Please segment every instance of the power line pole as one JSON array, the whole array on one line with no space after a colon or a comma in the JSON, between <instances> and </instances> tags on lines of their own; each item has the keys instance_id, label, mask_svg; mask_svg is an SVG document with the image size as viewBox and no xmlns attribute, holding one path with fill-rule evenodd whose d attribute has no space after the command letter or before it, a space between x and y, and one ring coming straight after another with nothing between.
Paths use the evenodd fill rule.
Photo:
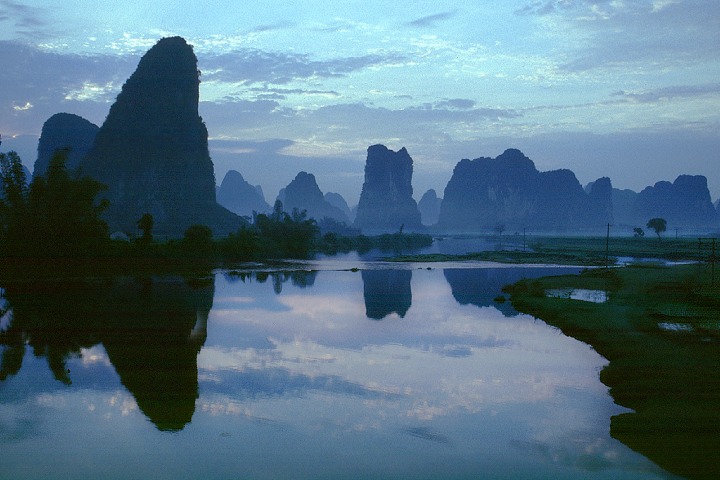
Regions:
<instances>
[{"instance_id":1,"label":"power line pole","mask_svg":"<svg viewBox=\"0 0 720 480\"><path fill-rule=\"evenodd\" d=\"M610 227L610 223L607 224L606 246L606 256L605 261L606 259L605 266L606 270L609 266L609 241Z\"/></svg>"}]
</instances>

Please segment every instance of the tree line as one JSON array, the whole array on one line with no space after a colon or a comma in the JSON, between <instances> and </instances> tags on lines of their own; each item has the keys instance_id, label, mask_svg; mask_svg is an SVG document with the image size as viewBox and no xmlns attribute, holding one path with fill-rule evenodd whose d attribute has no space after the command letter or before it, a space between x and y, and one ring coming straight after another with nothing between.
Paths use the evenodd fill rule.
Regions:
<instances>
[{"instance_id":1,"label":"tree line","mask_svg":"<svg viewBox=\"0 0 720 480\"><path fill-rule=\"evenodd\" d=\"M107 186L67 168L68 150L59 150L54 153L45 175L35 175L29 183L19 156L14 152L0 153L0 256L46 258L150 257L171 259L240 260L257 260L273 258L307 258L315 252L333 253L372 249L399 250L426 246L432 243L432 238L427 235L399 233L374 237L366 237L357 232L347 236L339 233L338 225L333 225L335 231L326 231L323 235L316 219L308 218L306 210L284 211L282 203L278 200L270 214L254 214L251 222L224 238L215 239L210 228L204 225L191 225L180 239L156 242L152 234L154 219L148 212L136 221L142 235L131 241L110 241L107 223L102 219L102 215L109 205L109 201L98 199ZM326 218L320 224L327 224Z\"/></svg>"}]
</instances>

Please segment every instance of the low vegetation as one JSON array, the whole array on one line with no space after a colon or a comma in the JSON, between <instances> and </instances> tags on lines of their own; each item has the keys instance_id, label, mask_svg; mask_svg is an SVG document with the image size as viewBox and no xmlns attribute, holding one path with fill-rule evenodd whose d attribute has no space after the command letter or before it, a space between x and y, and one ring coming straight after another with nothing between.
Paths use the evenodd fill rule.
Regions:
<instances>
[{"instance_id":1,"label":"low vegetation","mask_svg":"<svg viewBox=\"0 0 720 480\"><path fill-rule=\"evenodd\" d=\"M720 460L717 456L717 447L720 443L720 295L720 281L715 278L714 265L710 263L676 266L640 265L623 268L589 270L578 276L563 276L521 281L504 289L509 294L514 307L559 328L566 334L589 344L610 362L600 375L616 402L635 411L611 418L611 435L673 473L692 478L720 478ZM587 289L608 291L607 302L598 303L547 296L547 291L556 289Z\"/></svg>"},{"instance_id":2,"label":"low vegetation","mask_svg":"<svg viewBox=\"0 0 720 480\"><path fill-rule=\"evenodd\" d=\"M617 265L619 258L631 259L636 258L678 261L694 261L706 259L712 254L710 239L684 238L659 240L642 236L628 237L583 237L554 237L550 236L534 237L523 246L523 237L519 236L506 236L501 249L491 251L473 252L458 255L436 254L406 255L392 257L387 260L402 262L440 262L473 260L517 264L539 263L546 264L589 266ZM487 237L491 242L497 237Z\"/></svg>"}]
</instances>

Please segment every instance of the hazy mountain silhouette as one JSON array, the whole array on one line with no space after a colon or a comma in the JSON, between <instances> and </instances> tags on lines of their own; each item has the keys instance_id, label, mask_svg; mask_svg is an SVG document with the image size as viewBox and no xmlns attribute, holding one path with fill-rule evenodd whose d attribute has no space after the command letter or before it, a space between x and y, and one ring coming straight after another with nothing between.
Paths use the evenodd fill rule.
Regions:
<instances>
[{"instance_id":1,"label":"hazy mountain silhouette","mask_svg":"<svg viewBox=\"0 0 720 480\"><path fill-rule=\"evenodd\" d=\"M343 211L327 202L317 184L314 175L306 172L299 172L294 179L282 191L283 196L282 200L285 211L290 212L296 208L301 211L306 209L308 217L320 220L325 217L329 217L341 222L349 223L349 219Z\"/></svg>"},{"instance_id":2,"label":"hazy mountain silhouette","mask_svg":"<svg viewBox=\"0 0 720 480\"><path fill-rule=\"evenodd\" d=\"M395 152L382 145L369 146L366 160L364 181L355 219L354 226L365 231L398 231L402 225L406 229L417 229L421 227L420 213L412 196L413 192L412 183L413 163L412 159L404 147L399 151Z\"/></svg>"},{"instance_id":3,"label":"hazy mountain silhouette","mask_svg":"<svg viewBox=\"0 0 720 480\"><path fill-rule=\"evenodd\" d=\"M50 117L43 125L38 144L37 155L33 170L33 175L45 175L51 159L57 149L68 149L68 153L66 166L70 171L78 168L83 158L87 155L93 144L99 130L98 126L77 115L66 113L59 113Z\"/></svg>"},{"instance_id":4,"label":"hazy mountain silhouette","mask_svg":"<svg viewBox=\"0 0 720 480\"><path fill-rule=\"evenodd\" d=\"M679 175L673 183L666 181L657 182L654 186L648 186L638 194L633 205L632 215L638 225L644 225L649 219L659 217L666 219L669 227L691 227L718 226L718 214L712 203L705 176Z\"/></svg>"},{"instance_id":5,"label":"hazy mountain silhouette","mask_svg":"<svg viewBox=\"0 0 720 480\"><path fill-rule=\"evenodd\" d=\"M649 218L644 221L637 219L633 209L638 193L629 189L612 189L613 217L616 225L631 226L638 226L643 227Z\"/></svg>"},{"instance_id":6,"label":"hazy mountain silhouette","mask_svg":"<svg viewBox=\"0 0 720 480\"><path fill-rule=\"evenodd\" d=\"M338 193L332 192L325 192L324 197L325 201L331 205L339 209L346 215L350 222L354 221L354 215L347 203L344 197Z\"/></svg>"},{"instance_id":7,"label":"hazy mountain silhouette","mask_svg":"<svg viewBox=\"0 0 720 480\"><path fill-rule=\"evenodd\" d=\"M361 273L364 286L364 297L366 309L366 316L371 319L380 320L391 314L396 312L402 319L411 306L412 300L411 286L412 270L406 270L390 269L388 270L363 270Z\"/></svg>"},{"instance_id":8,"label":"hazy mountain silhouette","mask_svg":"<svg viewBox=\"0 0 720 480\"><path fill-rule=\"evenodd\" d=\"M155 222L155 232L159 234L181 235L187 227L193 224L206 224L218 235L236 230L241 223L239 217L216 204L213 165L208 152L207 128L198 114L199 74L196 57L191 46L181 37L163 38L142 57L136 70L124 85L97 135L94 145L82 164L84 172L108 186L106 196L111 202L105 216L111 230L134 231L138 219L145 213L153 214Z\"/></svg>"},{"instance_id":9,"label":"hazy mountain silhouette","mask_svg":"<svg viewBox=\"0 0 720 480\"><path fill-rule=\"evenodd\" d=\"M428 226L435 225L438 221L442 199L437 197L437 192L433 189L428 189L418 203L418 208L421 214L421 218L422 224Z\"/></svg>"},{"instance_id":10,"label":"hazy mountain silhouette","mask_svg":"<svg viewBox=\"0 0 720 480\"><path fill-rule=\"evenodd\" d=\"M446 188L441 206L438 226L445 230L489 230L498 225L515 229L526 227L548 230L557 230L599 227L613 220L609 179L600 179L590 196L584 191L573 172L566 169L544 172L539 172L532 161L516 149L509 149L495 159L482 157L474 160L462 159L456 166Z\"/></svg>"},{"instance_id":11,"label":"hazy mountain silhouette","mask_svg":"<svg viewBox=\"0 0 720 480\"><path fill-rule=\"evenodd\" d=\"M234 213L243 216L252 216L253 212L262 213L268 213L271 209L263 196L262 189L258 186L253 186L245 180L241 174L234 170L229 170L225 176L220 186L217 191L217 202L222 206Z\"/></svg>"}]
</instances>

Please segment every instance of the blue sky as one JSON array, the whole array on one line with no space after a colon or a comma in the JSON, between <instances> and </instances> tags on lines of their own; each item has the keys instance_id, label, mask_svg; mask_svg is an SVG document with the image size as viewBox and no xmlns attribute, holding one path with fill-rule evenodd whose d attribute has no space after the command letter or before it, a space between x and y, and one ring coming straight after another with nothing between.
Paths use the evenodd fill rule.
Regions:
<instances>
[{"instance_id":1,"label":"blue sky","mask_svg":"<svg viewBox=\"0 0 720 480\"><path fill-rule=\"evenodd\" d=\"M521 149L542 170L572 168L582 184L609 175L615 187L638 189L686 173L707 175L713 199L720 197L720 4L717 0L647 0L621 1L559 0L391 2L363 1L229 2L105 2L0 0L0 129L4 150L15 148L31 168L42 123L56 112L77 113L100 126L124 81L133 72L141 55L163 36L182 35L194 46L202 76L200 113L207 124L218 183L230 167L239 171L253 184L261 184L269 201L302 169L315 174L322 191L338 191L353 205L359 196L367 146L380 142L395 150L406 147L413 158L415 197L432 187L441 195L456 163L463 158L494 157L511 147Z\"/></svg>"}]
</instances>

